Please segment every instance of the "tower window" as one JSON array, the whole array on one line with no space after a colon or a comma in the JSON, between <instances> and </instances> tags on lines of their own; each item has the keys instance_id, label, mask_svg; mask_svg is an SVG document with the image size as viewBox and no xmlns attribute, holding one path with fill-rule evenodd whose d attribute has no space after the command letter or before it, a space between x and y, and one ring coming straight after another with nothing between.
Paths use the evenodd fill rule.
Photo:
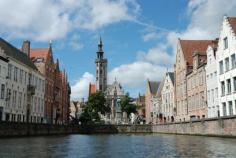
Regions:
<instances>
[{"instance_id":1,"label":"tower window","mask_svg":"<svg viewBox=\"0 0 236 158\"><path fill-rule=\"evenodd\" d=\"M100 74L102 74L102 70L100 70Z\"/></svg>"}]
</instances>

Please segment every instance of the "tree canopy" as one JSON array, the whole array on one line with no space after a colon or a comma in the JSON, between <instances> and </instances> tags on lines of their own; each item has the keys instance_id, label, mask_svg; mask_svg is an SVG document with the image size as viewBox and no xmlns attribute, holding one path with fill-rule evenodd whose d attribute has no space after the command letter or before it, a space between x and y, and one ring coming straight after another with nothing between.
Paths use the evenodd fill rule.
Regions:
<instances>
[{"instance_id":1,"label":"tree canopy","mask_svg":"<svg viewBox=\"0 0 236 158\"><path fill-rule=\"evenodd\" d=\"M110 112L110 106L109 108L106 104L106 100L104 94L101 92L97 92L95 93L90 95L87 102L83 112L79 120L82 122L88 122L93 120L98 121L100 121L100 118L99 113L104 115L105 113Z\"/></svg>"},{"instance_id":2,"label":"tree canopy","mask_svg":"<svg viewBox=\"0 0 236 158\"><path fill-rule=\"evenodd\" d=\"M137 110L137 106L133 103L132 104L132 99L129 95L127 92L126 94L121 100L121 110L122 112L126 112L129 117L131 113L135 113L137 112L136 108Z\"/></svg>"}]
</instances>

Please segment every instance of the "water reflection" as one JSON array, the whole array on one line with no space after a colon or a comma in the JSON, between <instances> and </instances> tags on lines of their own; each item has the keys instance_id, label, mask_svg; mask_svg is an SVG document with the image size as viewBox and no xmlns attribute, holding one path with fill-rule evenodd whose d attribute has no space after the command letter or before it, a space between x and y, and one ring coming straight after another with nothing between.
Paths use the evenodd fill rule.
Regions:
<instances>
[{"instance_id":1,"label":"water reflection","mask_svg":"<svg viewBox=\"0 0 236 158\"><path fill-rule=\"evenodd\" d=\"M29 158L44 157L49 158L53 157L62 158L60 157L77 158L110 158L108 157L117 158L149 158L184 157L199 157L203 158L214 157L236 157L236 139L222 138L207 137L191 136L175 135L153 134L136 134L120 135L72 135L64 136L42 137L19 138L5 139L0 139L0 157L31 157Z\"/></svg>"}]
</instances>

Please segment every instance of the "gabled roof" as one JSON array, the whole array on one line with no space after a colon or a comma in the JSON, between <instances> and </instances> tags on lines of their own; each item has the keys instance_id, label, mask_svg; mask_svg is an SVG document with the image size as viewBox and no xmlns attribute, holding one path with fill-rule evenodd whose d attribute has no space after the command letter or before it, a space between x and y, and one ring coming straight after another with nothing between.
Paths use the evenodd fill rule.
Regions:
<instances>
[{"instance_id":1,"label":"gabled roof","mask_svg":"<svg viewBox=\"0 0 236 158\"><path fill-rule=\"evenodd\" d=\"M159 85L157 92L157 96L160 97L161 96L161 92L164 85L164 80L162 80Z\"/></svg>"},{"instance_id":2,"label":"gabled roof","mask_svg":"<svg viewBox=\"0 0 236 158\"><path fill-rule=\"evenodd\" d=\"M236 17L227 17L228 20L230 25L231 25L233 31L236 35Z\"/></svg>"},{"instance_id":3,"label":"gabled roof","mask_svg":"<svg viewBox=\"0 0 236 158\"><path fill-rule=\"evenodd\" d=\"M38 70L37 68L27 55L20 50L15 47L6 41L4 39L0 38L0 46L4 51L4 52L7 56L11 57L24 64L32 68L33 69Z\"/></svg>"},{"instance_id":4,"label":"gabled roof","mask_svg":"<svg viewBox=\"0 0 236 158\"><path fill-rule=\"evenodd\" d=\"M34 48L30 49L30 56L31 60L33 58L42 58L46 59L49 53L50 49L51 48Z\"/></svg>"},{"instance_id":5,"label":"gabled roof","mask_svg":"<svg viewBox=\"0 0 236 158\"><path fill-rule=\"evenodd\" d=\"M206 53L206 52L208 45L212 44L216 41L212 40L185 40L179 39L180 45L182 49L184 56L185 59L189 65L190 66L194 65L193 64L193 53L194 51Z\"/></svg>"},{"instance_id":6,"label":"gabled roof","mask_svg":"<svg viewBox=\"0 0 236 158\"><path fill-rule=\"evenodd\" d=\"M171 80L173 85L174 85L174 72L167 72L167 76L168 74Z\"/></svg>"},{"instance_id":7,"label":"gabled roof","mask_svg":"<svg viewBox=\"0 0 236 158\"><path fill-rule=\"evenodd\" d=\"M160 84L160 82L154 81L148 81L149 89L150 89L150 93L155 95L157 92L158 88Z\"/></svg>"}]
</instances>

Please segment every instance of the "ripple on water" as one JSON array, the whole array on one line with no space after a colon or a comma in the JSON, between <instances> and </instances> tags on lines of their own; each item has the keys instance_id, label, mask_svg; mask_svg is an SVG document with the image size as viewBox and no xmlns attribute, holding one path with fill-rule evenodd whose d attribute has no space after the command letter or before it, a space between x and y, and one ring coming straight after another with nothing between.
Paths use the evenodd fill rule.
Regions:
<instances>
[{"instance_id":1,"label":"ripple on water","mask_svg":"<svg viewBox=\"0 0 236 158\"><path fill-rule=\"evenodd\" d=\"M28 157L33 158L44 157L48 158L55 157L59 158L63 157L74 158L124 158L150 158L187 157L199 157L203 158L214 157L236 157L236 139L211 137L191 136L176 135L154 134L118 134L112 135L76 135L44 137L15 138L7 139L0 139L0 157Z\"/></svg>"}]
</instances>

